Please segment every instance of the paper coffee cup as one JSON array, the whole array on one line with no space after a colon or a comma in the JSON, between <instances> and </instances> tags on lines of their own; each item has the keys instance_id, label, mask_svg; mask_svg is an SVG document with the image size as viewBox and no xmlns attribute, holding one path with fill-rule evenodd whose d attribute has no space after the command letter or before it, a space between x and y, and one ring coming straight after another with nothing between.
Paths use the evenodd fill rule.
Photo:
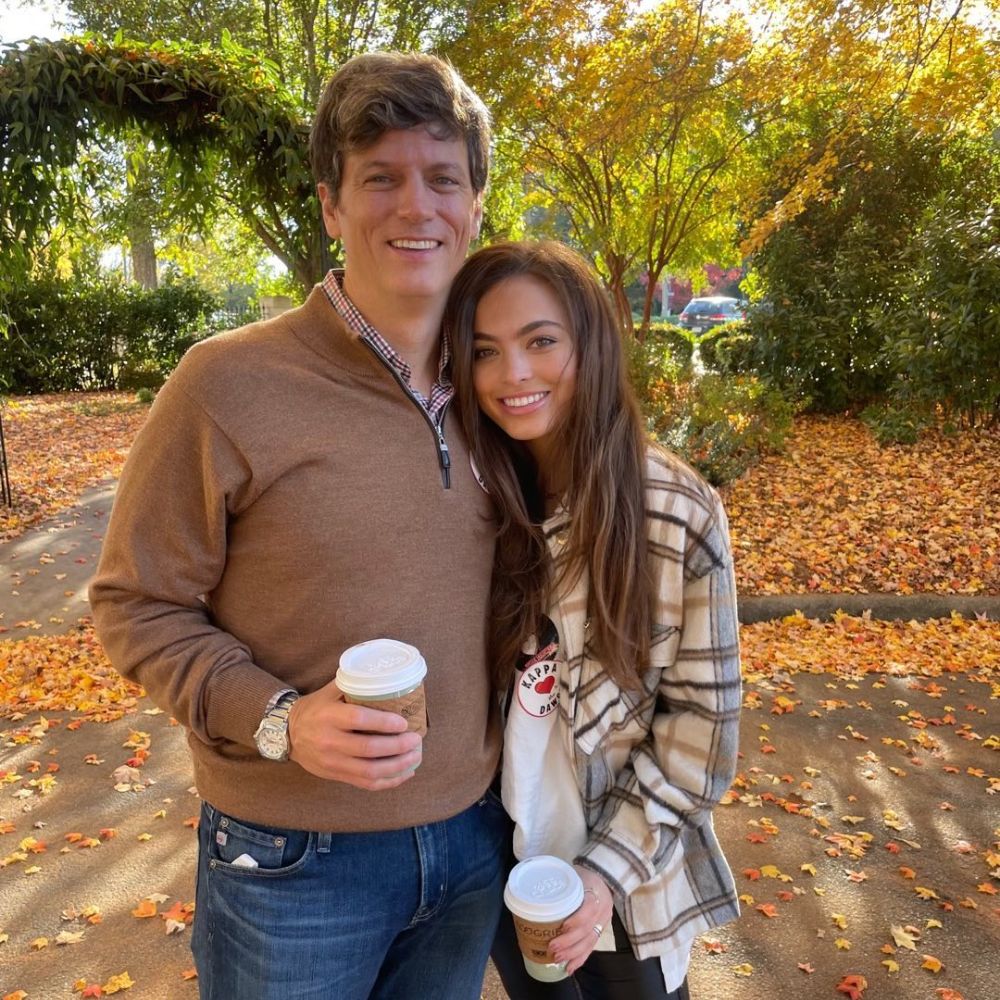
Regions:
<instances>
[{"instance_id":1,"label":"paper coffee cup","mask_svg":"<svg viewBox=\"0 0 1000 1000\"><path fill-rule=\"evenodd\" d=\"M552 982L567 978L564 964L556 963L549 949L549 942L560 934L563 921L583 904L584 894L582 881L571 865L553 856L541 855L520 862L510 871L504 894L504 902L512 914L518 942L527 973L538 981Z\"/></svg>"},{"instance_id":2,"label":"paper coffee cup","mask_svg":"<svg viewBox=\"0 0 1000 1000\"><path fill-rule=\"evenodd\" d=\"M348 702L399 714L407 720L409 730L425 735L427 731L425 696L423 681L427 671L426 663L419 651L414 646L391 639L374 639L351 647L344 651L340 658L336 682Z\"/></svg>"}]
</instances>

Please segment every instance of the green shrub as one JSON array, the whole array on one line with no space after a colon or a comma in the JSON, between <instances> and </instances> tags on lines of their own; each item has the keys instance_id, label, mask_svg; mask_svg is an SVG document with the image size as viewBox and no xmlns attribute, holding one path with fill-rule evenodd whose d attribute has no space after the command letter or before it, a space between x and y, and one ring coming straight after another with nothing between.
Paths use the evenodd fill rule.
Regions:
<instances>
[{"instance_id":1,"label":"green shrub","mask_svg":"<svg viewBox=\"0 0 1000 1000\"><path fill-rule=\"evenodd\" d=\"M753 372L757 366L756 348L754 338L745 320L717 327L707 332L698 343L699 355L705 367L720 374L732 374Z\"/></svg>"},{"instance_id":2,"label":"green shrub","mask_svg":"<svg viewBox=\"0 0 1000 1000\"><path fill-rule=\"evenodd\" d=\"M780 451L791 428L796 406L776 388L753 376L725 376L709 373L687 387L685 392L677 394L672 424L667 432L658 435L662 441L692 464L715 486L737 479L765 453Z\"/></svg>"},{"instance_id":3,"label":"green shrub","mask_svg":"<svg viewBox=\"0 0 1000 1000\"><path fill-rule=\"evenodd\" d=\"M883 402L868 406L859 414L860 418L869 428L880 445L895 444L912 444L917 441L921 433L931 425L932 420L929 414L925 412L921 413L911 408L903 407L889 403Z\"/></svg>"},{"instance_id":4,"label":"green shrub","mask_svg":"<svg viewBox=\"0 0 1000 1000\"><path fill-rule=\"evenodd\" d=\"M651 436L665 444L692 464L711 482L717 485L736 479L764 453L781 450L797 407L777 389L752 376L726 376L710 373L696 380L689 369L679 364L667 348L652 339L643 344L630 341L628 350L631 379Z\"/></svg>"},{"instance_id":5,"label":"green shrub","mask_svg":"<svg viewBox=\"0 0 1000 1000\"><path fill-rule=\"evenodd\" d=\"M697 337L687 330L667 321L655 321L650 324L645 343L653 345L658 349L665 350L682 369L688 368L691 364L694 346Z\"/></svg>"},{"instance_id":6,"label":"green shrub","mask_svg":"<svg viewBox=\"0 0 1000 1000\"><path fill-rule=\"evenodd\" d=\"M937 406L948 421L970 424L1000 422L1000 230L1000 210L995 206L966 211L943 198L925 216L893 285L897 306L893 314L879 314L872 319L885 340L884 357L897 375L890 388L890 398L897 412L926 412Z\"/></svg>"},{"instance_id":7,"label":"green shrub","mask_svg":"<svg viewBox=\"0 0 1000 1000\"><path fill-rule=\"evenodd\" d=\"M828 197L813 199L802 212L770 236L753 260L758 288L769 308L751 310L749 322L754 338L755 367L773 382L811 396L817 409L836 412L882 398L895 382L895 367L883 348L899 329L899 301L891 290L927 206L943 192L984 192L997 189L977 175L978 163L996 157L992 148L977 149L961 155L955 141L917 133L898 117L858 137L851 165L841 164ZM777 192L768 192L766 199L772 205Z\"/></svg>"},{"instance_id":8,"label":"green shrub","mask_svg":"<svg viewBox=\"0 0 1000 1000\"><path fill-rule=\"evenodd\" d=\"M811 242L812 234L790 225L772 236L760 262L770 296L768 309L751 310L746 324L752 340L747 344L750 366L794 395L809 396L820 411L837 412L883 394L891 381L891 371L881 354L882 340L870 319L876 312L891 310L886 283L882 233L861 217L851 220L825 259Z\"/></svg>"},{"instance_id":9,"label":"green shrub","mask_svg":"<svg viewBox=\"0 0 1000 1000\"><path fill-rule=\"evenodd\" d=\"M648 418L657 413L669 411L675 388L690 371L676 357L669 344L660 338L648 337L646 341L641 343L629 336L626 340L626 352L629 369L629 377L641 408Z\"/></svg>"},{"instance_id":10,"label":"green shrub","mask_svg":"<svg viewBox=\"0 0 1000 1000\"><path fill-rule=\"evenodd\" d=\"M182 354L204 332L216 303L214 296L190 280L172 281L149 292L112 278L78 278L71 281L49 277L23 283L5 294L6 336L0 339L0 368L10 391L24 393L94 389L157 387L174 367Z\"/></svg>"}]
</instances>

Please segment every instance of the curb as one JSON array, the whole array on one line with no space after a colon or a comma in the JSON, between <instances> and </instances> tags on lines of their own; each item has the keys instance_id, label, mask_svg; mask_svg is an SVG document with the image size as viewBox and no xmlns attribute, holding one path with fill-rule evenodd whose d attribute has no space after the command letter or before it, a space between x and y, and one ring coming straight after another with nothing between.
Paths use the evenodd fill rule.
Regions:
<instances>
[{"instance_id":1,"label":"curb","mask_svg":"<svg viewBox=\"0 0 1000 1000\"><path fill-rule=\"evenodd\" d=\"M857 617L869 611L873 618L880 620L921 620L950 617L953 611L967 618L984 615L992 620L1000 620L1000 597L992 595L972 596L929 593L906 595L889 594L825 593L757 596L738 596L738 615L740 624L750 624L784 617L800 611L809 619L830 619L838 610Z\"/></svg>"}]
</instances>

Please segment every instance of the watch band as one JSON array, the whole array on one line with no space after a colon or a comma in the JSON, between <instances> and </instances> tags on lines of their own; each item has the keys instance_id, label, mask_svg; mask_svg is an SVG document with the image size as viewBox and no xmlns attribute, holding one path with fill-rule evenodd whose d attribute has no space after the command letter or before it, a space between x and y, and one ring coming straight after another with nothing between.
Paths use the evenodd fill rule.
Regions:
<instances>
[{"instance_id":1,"label":"watch band","mask_svg":"<svg viewBox=\"0 0 1000 1000\"><path fill-rule=\"evenodd\" d=\"M280 692L271 700L275 703L269 706L254 734L254 738L261 756L274 761L288 761L289 751L288 723L291 707L299 697L298 693L290 688Z\"/></svg>"},{"instance_id":2,"label":"watch band","mask_svg":"<svg viewBox=\"0 0 1000 1000\"><path fill-rule=\"evenodd\" d=\"M266 717L277 705L280 700L285 696L289 694L298 694L293 688L284 688L276 692L269 700L265 708L263 715Z\"/></svg>"}]
</instances>

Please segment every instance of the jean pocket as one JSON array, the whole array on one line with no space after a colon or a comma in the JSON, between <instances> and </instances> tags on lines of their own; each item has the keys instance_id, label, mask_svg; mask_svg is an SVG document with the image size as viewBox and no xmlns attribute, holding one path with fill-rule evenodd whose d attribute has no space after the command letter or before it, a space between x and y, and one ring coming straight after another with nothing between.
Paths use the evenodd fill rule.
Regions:
<instances>
[{"instance_id":1,"label":"jean pocket","mask_svg":"<svg viewBox=\"0 0 1000 1000\"><path fill-rule=\"evenodd\" d=\"M506 815L506 810L503 804L501 796L499 792L499 783L498 778L484 793L478 803L479 807L491 806L501 811Z\"/></svg>"},{"instance_id":2,"label":"jean pocket","mask_svg":"<svg viewBox=\"0 0 1000 1000\"><path fill-rule=\"evenodd\" d=\"M251 875L277 875L296 870L304 861L309 849L312 835L306 831L290 830L254 825L215 810L210 830L210 863L212 868L230 870Z\"/></svg>"}]
</instances>

